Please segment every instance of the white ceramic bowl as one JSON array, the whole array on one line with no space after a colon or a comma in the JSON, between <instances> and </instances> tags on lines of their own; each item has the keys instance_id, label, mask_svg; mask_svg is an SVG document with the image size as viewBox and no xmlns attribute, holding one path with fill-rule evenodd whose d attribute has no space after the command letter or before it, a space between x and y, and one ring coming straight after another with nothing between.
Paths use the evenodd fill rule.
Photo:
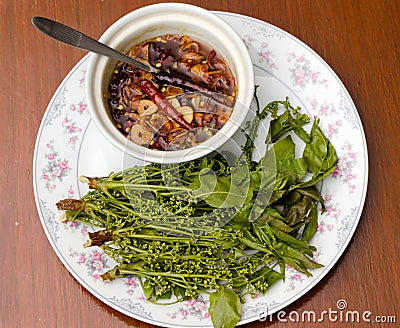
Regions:
<instances>
[{"instance_id":1,"label":"white ceramic bowl","mask_svg":"<svg viewBox=\"0 0 400 328\"><path fill-rule=\"evenodd\" d=\"M254 77L253 66L246 47L241 39L231 26L214 14L202 8L191 5L178 3L161 3L140 8L122 17L107 29L101 37L100 41L126 54L132 46L141 42L157 36L168 34L186 34L212 47L228 63L235 78L238 87L237 100L229 121L212 137L200 145L185 150L173 151L163 151L148 149L129 140L117 129L111 115L110 109L104 96L108 89L112 74L116 61L101 55L91 54L86 74L86 92L87 100L92 119L97 127L108 140L122 151L139 159L146 161L162 163L175 163L201 157L219 148L236 132L246 117L253 97L254 89Z\"/></svg>"}]
</instances>

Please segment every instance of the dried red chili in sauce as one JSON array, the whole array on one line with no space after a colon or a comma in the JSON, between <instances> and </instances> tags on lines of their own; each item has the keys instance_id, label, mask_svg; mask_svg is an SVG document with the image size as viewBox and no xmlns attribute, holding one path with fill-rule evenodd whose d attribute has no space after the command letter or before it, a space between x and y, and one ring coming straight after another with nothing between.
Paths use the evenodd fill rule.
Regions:
<instances>
[{"instance_id":1,"label":"dried red chili in sauce","mask_svg":"<svg viewBox=\"0 0 400 328\"><path fill-rule=\"evenodd\" d=\"M135 142L150 148L166 150L175 148L195 146L187 140L196 139L204 139L204 132L201 138L187 138L189 134L184 130L209 128L206 134L211 136L223 126L230 116L237 90L236 82L228 66L220 56L212 49L203 43L194 40L188 36L164 35L144 42L135 46L130 50L129 55L144 61L161 70L162 74L154 75L140 70L127 64L120 62L116 65L109 88L108 102L110 106L111 113L118 129ZM182 113L177 116L171 110L171 103L165 101L157 107L165 110L161 113L155 109L149 109L156 100L147 94L139 83L144 80L152 85L146 85L155 89L160 95L170 100L174 95L179 101L177 107ZM202 92L197 98L197 108L194 104L193 97L188 100L178 95L196 91ZM180 137L188 139L181 142L175 142ZM192 108L192 115L188 109L188 106ZM167 122L171 118L175 122ZM202 101L204 106L198 106Z\"/></svg>"}]
</instances>

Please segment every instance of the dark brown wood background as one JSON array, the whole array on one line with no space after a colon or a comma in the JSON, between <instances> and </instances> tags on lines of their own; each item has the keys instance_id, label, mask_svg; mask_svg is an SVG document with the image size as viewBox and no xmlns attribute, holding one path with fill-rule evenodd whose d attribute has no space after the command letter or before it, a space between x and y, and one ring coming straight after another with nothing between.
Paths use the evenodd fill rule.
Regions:
<instances>
[{"instance_id":1,"label":"dark brown wood background","mask_svg":"<svg viewBox=\"0 0 400 328\"><path fill-rule=\"evenodd\" d=\"M32 162L35 139L44 112L55 90L73 66L84 56L85 52L53 41L36 31L31 24L31 18L36 15L50 17L67 23L95 37L99 37L106 28L118 18L130 11L155 1L99 0L1 0L0 5L0 50L1 158L0 224L1 228L0 259L0 327L154 327L119 313L102 303L85 290L69 273L54 253L42 229L35 205L32 184ZM399 243L400 121L400 49L400 1L394 0L273 0L257 1L198 0L186 2L212 10L228 11L254 17L273 24L289 32L313 48L333 69L345 84L357 107L365 129L369 152L370 176L368 193L361 221L351 243L333 270L311 291L288 307L285 311L315 311L319 313L330 308L335 309L338 299L346 299L349 309L361 311L369 310L375 315L396 315L397 322L381 326L398 328L400 320L400 261ZM248 327L304 327L381 327L380 324L325 322L320 324L281 322L275 318L272 322L254 322Z\"/></svg>"}]
</instances>

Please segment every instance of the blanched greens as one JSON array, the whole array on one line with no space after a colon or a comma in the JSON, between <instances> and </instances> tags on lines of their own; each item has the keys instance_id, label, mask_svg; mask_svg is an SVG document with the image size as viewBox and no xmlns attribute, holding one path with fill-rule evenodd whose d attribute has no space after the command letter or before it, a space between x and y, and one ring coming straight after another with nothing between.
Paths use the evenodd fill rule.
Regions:
<instances>
[{"instance_id":1,"label":"blanched greens","mask_svg":"<svg viewBox=\"0 0 400 328\"><path fill-rule=\"evenodd\" d=\"M95 233L89 233L89 240L86 246L98 246L119 264L101 276L105 280L135 276L140 282L146 297L149 301L163 304L196 298L203 293L210 295L210 313L214 327L234 327L240 319L240 309L246 295L264 293L277 281L284 278L285 266L289 265L309 277L312 270L322 266L311 259L316 248L308 244L315 233L318 222L318 203L324 211L324 205L317 184L335 169L337 158L334 147L321 131L318 120L314 120L309 133L304 127L311 119L287 100L270 102L264 109L257 108L257 119L246 126L247 140L239 157L229 154L219 154L183 163L166 165L152 164L130 168L118 173L112 173L106 178L81 178L92 190L79 200L65 199L57 204L58 208L65 211L64 220L79 221L99 228ZM258 124L267 117L271 119L266 141L266 152L260 160L254 161L252 157ZM301 157L295 155L300 146L303 150Z\"/></svg>"}]
</instances>

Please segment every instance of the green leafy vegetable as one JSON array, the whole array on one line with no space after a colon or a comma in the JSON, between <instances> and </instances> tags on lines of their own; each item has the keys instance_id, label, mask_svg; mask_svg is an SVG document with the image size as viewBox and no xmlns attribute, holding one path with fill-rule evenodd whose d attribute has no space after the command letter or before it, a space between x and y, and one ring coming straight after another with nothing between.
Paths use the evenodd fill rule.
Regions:
<instances>
[{"instance_id":1,"label":"green leafy vegetable","mask_svg":"<svg viewBox=\"0 0 400 328\"><path fill-rule=\"evenodd\" d=\"M303 157L304 157L308 165L308 170L313 173L316 174L324 173L336 164L337 160L336 152L332 144L326 137L321 130L319 126L319 120L315 120L312 126L310 134L310 141L306 143L303 153Z\"/></svg>"},{"instance_id":2,"label":"green leafy vegetable","mask_svg":"<svg viewBox=\"0 0 400 328\"><path fill-rule=\"evenodd\" d=\"M252 195L252 191L250 188L250 178L247 166L245 165L238 165L233 168L231 174L224 176L217 176L213 170L209 168L201 170L191 186L193 190L192 195L197 198L203 200L209 205L216 208L240 208Z\"/></svg>"},{"instance_id":3,"label":"green leafy vegetable","mask_svg":"<svg viewBox=\"0 0 400 328\"><path fill-rule=\"evenodd\" d=\"M231 328L235 327L239 320L241 315L241 304L240 300L238 296L235 292L224 287L221 286L216 289L216 291L210 294L210 305L209 312L211 316L214 328Z\"/></svg>"},{"instance_id":4,"label":"green leafy vegetable","mask_svg":"<svg viewBox=\"0 0 400 328\"><path fill-rule=\"evenodd\" d=\"M337 158L335 148L319 127L319 120L314 120L309 133L304 126L311 120L287 100L270 102L261 110L256 96L256 119L246 125L247 139L238 158L230 154L220 154L182 163L165 165L155 164L133 167L102 178L81 177L81 181L88 184L90 191L79 200L65 199L56 204L58 208L65 211L64 220L79 221L97 228L96 232L90 233L86 247L97 246L117 262L116 266L102 275L103 280L133 277L138 279L148 301L163 304L169 304L198 297L202 293L211 295L209 310L214 327L234 327L240 319L241 303L247 294L266 293L269 287L285 276L285 266L289 265L309 277L312 270L322 267L311 258L316 249L309 244L316 231L318 223L318 205L324 210L323 200L317 184L335 169ZM266 151L258 161L253 160L254 142L260 121L269 118L270 122L266 140ZM298 156L297 146L304 147L302 155ZM299 137L303 146L294 141Z\"/></svg>"},{"instance_id":5,"label":"green leafy vegetable","mask_svg":"<svg viewBox=\"0 0 400 328\"><path fill-rule=\"evenodd\" d=\"M309 218L308 222L305 227L302 236L302 240L308 243L316 233L318 222L318 217L317 206L314 204L309 214Z\"/></svg>"},{"instance_id":6,"label":"green leafy vegetable","mask_svg":"<svg viewBox=\"0 0 400 328\"><path fill-rule=\"evenodd\" d=\"M287 178L289 183L294 183L304 178L307 172L308 167L307 162L305 158L295 158L295 144L292 139L290 135L280 140L273 146L273 150L275 153L276 159L277 171L283 175Z\"/></svg>"}]
</instances>

